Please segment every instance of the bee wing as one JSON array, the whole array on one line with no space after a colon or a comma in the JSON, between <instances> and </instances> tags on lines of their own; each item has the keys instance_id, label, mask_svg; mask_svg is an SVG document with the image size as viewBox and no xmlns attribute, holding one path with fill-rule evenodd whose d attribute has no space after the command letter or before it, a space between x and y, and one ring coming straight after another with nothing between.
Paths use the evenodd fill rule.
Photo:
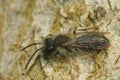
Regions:
<instances>
[{"instance_id":1,"label":"bee wing","mask_svg":"<svg viewBox=\"0 0 120 80\"><path fill-rule=\"evenodd\" d=\"M84 36L77 37L63 44L63 46L67 47L76 48L90 49L97 49L102 50L103 49L107 49L107 48L109 45L109 41L105 36L97 34L94 34L90 35L92 34L88 34L86 35L82 35Z\"/></svg>"},{"instance_id":2,"label":"bee wing","mask_svg":"<svg viewBox=\"0 0 120 80\"><path fill-rule=\"evenodd\" d=\"M69 49L75 48L75 50L77 51L76 54L78 51L85 54L88 54L86 51L82 50L80 45L75 43L79 41L75 39L73 39L69 41L64 43L64 44L61 45Z\"/></svg>"}]
</instances>

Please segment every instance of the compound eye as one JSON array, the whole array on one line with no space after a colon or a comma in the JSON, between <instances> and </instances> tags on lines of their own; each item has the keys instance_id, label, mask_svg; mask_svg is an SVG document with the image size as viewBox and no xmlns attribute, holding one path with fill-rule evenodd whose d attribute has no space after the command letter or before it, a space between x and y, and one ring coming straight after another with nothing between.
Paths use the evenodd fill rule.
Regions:
<instances>
[{"instance_id":1,"label":"compound eye","mask_svg":"<svg viewBox=\"0 0 120 80\"><path fill-rule=\"evenodd\" d=\"M53 44L53 40L50 38L46 38L44 42L46 46L51 46Z\"/></svg>"},{"instance_id":2,"label":"compound eye","mask_svg":"<svg viewBox=\"0 0 120 80\"><path fill-rule=\"evenodd\" d=\"M53 50L55 49L53 48L55 48L53 44L53 40L51 38L47 38L45 39L45 43L46 49L45 47L45 52L49 52Z\"/></svg>"}]
</instances>

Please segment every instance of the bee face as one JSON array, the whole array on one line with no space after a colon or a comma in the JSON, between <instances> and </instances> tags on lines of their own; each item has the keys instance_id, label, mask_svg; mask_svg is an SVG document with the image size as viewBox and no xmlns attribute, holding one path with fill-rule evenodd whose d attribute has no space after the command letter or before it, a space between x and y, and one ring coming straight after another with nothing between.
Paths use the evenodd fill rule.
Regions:
<instances>
[{"instance_id":1,"label":"bee face","mask_svg":"<svg viewBox=\"0 0 120 80\"><path fill-rule=\"evenodd\" d=\"M54 46L52 38L46 38L44 41L45 47L43 51L43 55L44 59L48 59L51 54L55 51L56 47Z\"/></svg>"},{"instance_id":2,"label":"bee face","mask_svg":"<svg viewBox=\"0 0 120 80\"><path fill-rule=\"evenodd\" d=\"M50 38L46 38L44 41L45 47L44 51L47 52L51 52L49 51L54 50L55 46L54 48L53 40Z\"/></svg>"}]
</instances>

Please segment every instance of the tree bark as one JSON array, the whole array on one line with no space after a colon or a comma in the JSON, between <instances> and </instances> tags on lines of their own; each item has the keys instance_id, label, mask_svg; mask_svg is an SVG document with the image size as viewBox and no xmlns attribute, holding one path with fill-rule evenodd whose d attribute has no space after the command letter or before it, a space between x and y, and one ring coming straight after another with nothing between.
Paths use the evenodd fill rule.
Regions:
<instances>
[{"instance_id":1,"label":"tree bark","mask_svg":"<svg viewBox=\"0 0 120 80\"><path fill-rule=\"evenodd\" d=\"M120 19L120 4L119 6L120 1L118 0L63 0L0 0L0 80L119 80L120 78L120 59L119 61L120 55ZM59 34L71 34L76 29L86 28L93 27L97 27L98 25L98 32L107 32L110 34L102 34L105 35L110 41L110 45L108 49L107 50L97 51L86 51L88 50L80 51L75 51L71 53L67 57L66 51L61 49L61 55L66 55L64 56L57 55L52 59L51 59L47 65L41 70L42 66L44 66L47 61L43 59L42 55L42 51L39 51L36 56L32 60L29 65L27 71L24 70L26 64L30 57L34 52L35 50L44 46L44 41L45 37L49 34L53 34L54 37L58 35ZM32 43L36 43L38 42L42 43L42 44L35 46L30 47L24 51L20 51L22 48ZM91 31L96 32L96 28ZM40 54L40 56L37 55ZM24 71L24 76L23 74Z\"/></svg>"}]
</instances>

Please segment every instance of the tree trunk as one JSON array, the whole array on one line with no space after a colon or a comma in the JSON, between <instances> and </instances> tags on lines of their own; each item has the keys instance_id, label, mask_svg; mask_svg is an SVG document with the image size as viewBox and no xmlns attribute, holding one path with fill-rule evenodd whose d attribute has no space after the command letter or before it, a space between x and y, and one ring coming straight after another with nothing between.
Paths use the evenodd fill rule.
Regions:
<instances>
[{"instance_id":1,"label":"tree trunk","mask_svg":"<svg viewBox=\"0 0 120 80\"><path fill-rule=\"evenodd\" d=\"M119 80L120 78L120 59L119 61L120 55L120 19L120 4L119 6L120 1L118 0L63 0L0 0L0 80ZM44 40L49 34L53 34L54 37L58 35L59 34L65 34L69 35L70 38L72 36L68 34L73 34L74 30L77 29L90 28L88 27L93 27L93 29L87 31L92 31L92 33L96 31L105 36L110 40L110 45L108 49L100 51L95 50L89 51L85 49L84 51L80 49L79 51L74 51L70 53L69 52L69 56L67 55L67 51L63 49L60 49L60 54L55 55L55 57L49 60L48 64L41 70L41 69L47 62L47 60L43 59L42 54L43 54L42 49L38 52L30 62L30 63L27 68L27 70L25 70L26 63L27 63L30 57L34 52L36 50L44 46ZM43 44L32 46L26 49L26 51L20 51L20 48L21 49L32 43L36 43L39 42ZM105 34L102 32L105 32L109 34ZM88 34L86 30L85 34ZM75 37L74 35L74 40L76 37L76 35ZM97 26L97 31L96 29Z\"/></svg>"}]
</instances>

